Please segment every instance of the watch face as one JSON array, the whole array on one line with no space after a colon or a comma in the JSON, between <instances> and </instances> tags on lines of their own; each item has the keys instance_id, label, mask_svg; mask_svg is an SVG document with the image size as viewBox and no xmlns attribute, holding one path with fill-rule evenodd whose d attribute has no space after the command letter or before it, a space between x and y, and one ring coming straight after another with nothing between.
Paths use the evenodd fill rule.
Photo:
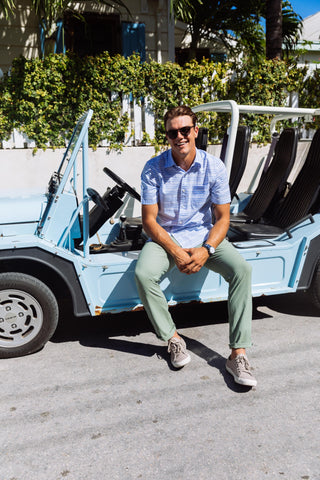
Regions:
<instances>
[{"instance_id":1,"label":"watch face","mask_svg":"<svg viewBox=\"0 0 320 480\"><path fill-rule=\"evenodd\" d=\"M203 245L208 251L209 255L213 255L216 250L212 245L209 245L209 243L204 243Z\"/></svg>"},{"instance_id":2,"label":"watch face","mask_svg":"<svg viewBox=\"0 0 320 480\"><path fill-rule=\"evenodd\" d=\"M213 255L215 252L215 248L212 246L208 244L203 244L203 245L208 251L209 255Z\"/></svg>"}]
</instances>

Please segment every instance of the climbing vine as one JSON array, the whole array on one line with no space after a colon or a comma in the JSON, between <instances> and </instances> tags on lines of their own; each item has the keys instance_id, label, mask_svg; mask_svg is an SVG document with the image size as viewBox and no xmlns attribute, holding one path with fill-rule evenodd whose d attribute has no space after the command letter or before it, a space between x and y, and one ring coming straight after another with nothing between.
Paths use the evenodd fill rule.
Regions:
<instances>
[{"instance_id":1,"label":"climbing vine","mask_svg":"<svg viewBox=\"0 0 320 480\"><path fill-rule=\"evenodd\" d=\"M141 63L139 56L134 55L126 59L119 55L111 57L107 52L99 56L80 58L72 54L62 55L51 55L43 59L28 60L21 56L14 61L9 75L5 75L0 82L0 140L6 139L15 127L23 132L41 148L64 146L71 133L77 118L90 107L94 112L89 132L90 146L96 147L105 139L112 148L122 148L130 122L129 114L121 109L124 95L128 95L140 102L147 98L155 116L156 130L155 139L151 140L144 134L144 140L158 147L166 143L162 121L163 115L167 108L184 103L192 106L217 100L233 99L240 103L277 106L286 104L287 94L292 91L299 92L304 106L319 105L320 96L318 71L305 83L306 70L282 61L265 61L259 64L244 63L240 64L216 63L204 59L200 62L193 61L183 66L170 62L163 64L152 61ZM209 138L211 142L217 141L225 131L228 121L228 114L218 116L214 113L200 113L198 123L209 128ZM247 116L245 120L251 127L257 141L264 142L269 140L268 122L264 119Z\"/></svg>"}]
</instances>

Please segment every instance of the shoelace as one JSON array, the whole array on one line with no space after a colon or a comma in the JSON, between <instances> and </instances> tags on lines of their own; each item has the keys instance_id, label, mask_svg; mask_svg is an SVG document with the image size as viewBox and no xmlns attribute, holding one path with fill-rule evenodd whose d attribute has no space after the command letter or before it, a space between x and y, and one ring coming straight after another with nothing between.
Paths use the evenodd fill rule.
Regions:
<instances>
[{"instance_id":1,"label":"shoelace","mask_svg":"<svg viewBox=\"0 0 320 480\"><path fill-rule=\"evenodd\" d=\"M246 358L243 356L237 356L235 359L236 368L238 372L242 372L240 371L243 370L247 373L251 375L250 367L248 362Z\"/></svg>"},{"instance_id":2,"label":"shoelace","mask_svg":"<svg viewBox=\"0 0 320 480\"><path fill-rule=\"evenodd\" d=\"M182 348L182 347L181 343L174 342L170 342L168 346L168 352L180 353Z\"/></svg>"}]
</instances>

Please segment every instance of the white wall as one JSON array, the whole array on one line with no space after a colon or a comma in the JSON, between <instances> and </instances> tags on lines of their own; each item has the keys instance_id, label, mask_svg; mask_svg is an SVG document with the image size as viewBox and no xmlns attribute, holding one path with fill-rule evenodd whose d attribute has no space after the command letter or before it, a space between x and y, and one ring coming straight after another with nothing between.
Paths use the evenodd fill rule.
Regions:
<instances>
[{"instance_id":1,"label":"white wall","mask_svg":"<svg viewBox=\"0 0 320 480\"><path fill-rule=\"evenodd\" d=\"M58 167L62 158L64 150L59 149L53 150L49 149L45 151L39 150L34 156L31 149L1 149L0 154L0 166L1 170L0 181L0 196L10 195L19 191L36 193L45 191L51 175ZM146 161L156 154L153 147L125 147L122 152L108 152L107 148L100 147L95 151L89 150L89 185L104 194L105 189L114 183L103 173L103 167L107 166L140 192L140 173ZM241 190L246 189L261 161L267 154L269 146L258 147L254 145L250 147L247 168L241 184ZM219 157L221 147L220 145L209 146L208 151Z\"/></svg>"},{"instance_id":2,"label":"white wall","mask_svg":"<svg viewBox=\"0 0 320 480\"><path fill-rule=\"evenodd\" d=\"M64 150L60 149L53 150L49 149L45 151L39 150L34 156L31 149L0 149L0 197L9 196L25 193L44 193L52 173L56 171L62 159ZM102 171L105 165L112 170L126 182L140 192L140 174L144 164L155 154L154 147L125 147L121 153L113 151L109 153L107 148L100 147L95 151L89 150L89 186L98 190L102 195L108 186L113 186L114 182ZM246 191L251 184L251 192L257 184L263 161L267 156L269 145L260 147L254 144L250 146L246 170L240 183L238 191ZM304 161L310 142L301 142L298 147L297 158ZM209 146L208 151L218 157L221 149L220 145ZM291 179L295 176L299 166L293 169ZM256 179L252 182L256 175Z\"/></svg>"},{"instance_id":3,"label":"white wall","mask_svg":"<svg viewBox=\"0 0 320 480\"><path fill-rule=\"evenodd\" d=\"M53 150L49 149L45 151L39 150L34 156L31 149L4 149L0 151L0 166L1 170L0 181L0 196L10 195L14 192L20 191L35 193L44 192L52 173L57 170L62 159L64 150L60 149ZM103 167L106 166L112 170L138 190L140 179L140 172L145 162L154 155L154 147L126 147L123 152L118 153L114 151L109 154L107 148L99 148L95 151L89 150L89 182L90 186L103 193L109 185L114 184L103 172ZM79 159L81 162L81 154L79 154Z\"/></svg>"}]
</instances>

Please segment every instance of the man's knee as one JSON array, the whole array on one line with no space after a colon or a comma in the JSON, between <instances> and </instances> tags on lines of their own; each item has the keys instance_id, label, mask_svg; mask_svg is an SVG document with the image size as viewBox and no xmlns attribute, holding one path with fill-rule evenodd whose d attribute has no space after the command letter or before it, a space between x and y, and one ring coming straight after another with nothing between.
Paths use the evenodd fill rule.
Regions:
<instances>
[{"instance_id":1,"label":"man's knee","mask_svg":"<svg viewBox=\"0 0 320 480\"><path fill-rule=\"evenodd\" d=\"M233 277L236 283L240 282L244 284L247 284L249 289L249 285L251 285L251 280L252 268L251 264L243 260L243 261L239 263Z\"/></svg>"},{"instance_id":2,"label":"man's knee","mask_svg":"<svg viewBox=\"0 0 320 480\"><path fill-rule=\"evenodd\" d=\"M235 271L235 277L241 280L242 279L250 280L251 282L252 268L251 264L246 261L243 258L243 261L239 262Z\"/></svg>"},{"instance_id":3,"label":"man's knee","mask_svg":"<svg viewBox=\"0 0 320 480\"><path fill-rule=\"evenodd\" d=\"M252 268L251 264L246 261L241 257L236 259L238 260L237 261L232 263L233 264L229 264L228 272L227 273L224 277L229 283L235 281L250 280L251 282L251 276Z\"/></svg>"},{"instance_id":4,"label":"man's knee","mask_svg":"<svg viewBox=\"0 0 320 480\"><path fill-rule=\"evenodd\" d=\"M152 268L148 268L148 267L149 266L144 263L140 263L138 262L135 269L135 282L142 286L144 285L148 285L150 283L157 282L158 280L156 273L154 272Z\"/></svg>"},{"instance_id":5,"label":"man's knee","mask_svg":"<svg viewBox=\"0 0 320 480\"><path fill-rule=\"evenodd\" d=\"M144 284L147 279L146 272L146 268L143 268L138 262L135 269L135 280L139 285Z\"/></svg>"},{"instance_id":6,"label":"man's knee","mask_svg":"<svg viewBox=\"0 0 320 480\"><path fill-rule=\"evenodd\" d=\"M242 270L243 274L247 275L251 275L252 269L252 265L248 262L244 260L242 263Z\"/></svg>"}]
</instances>

